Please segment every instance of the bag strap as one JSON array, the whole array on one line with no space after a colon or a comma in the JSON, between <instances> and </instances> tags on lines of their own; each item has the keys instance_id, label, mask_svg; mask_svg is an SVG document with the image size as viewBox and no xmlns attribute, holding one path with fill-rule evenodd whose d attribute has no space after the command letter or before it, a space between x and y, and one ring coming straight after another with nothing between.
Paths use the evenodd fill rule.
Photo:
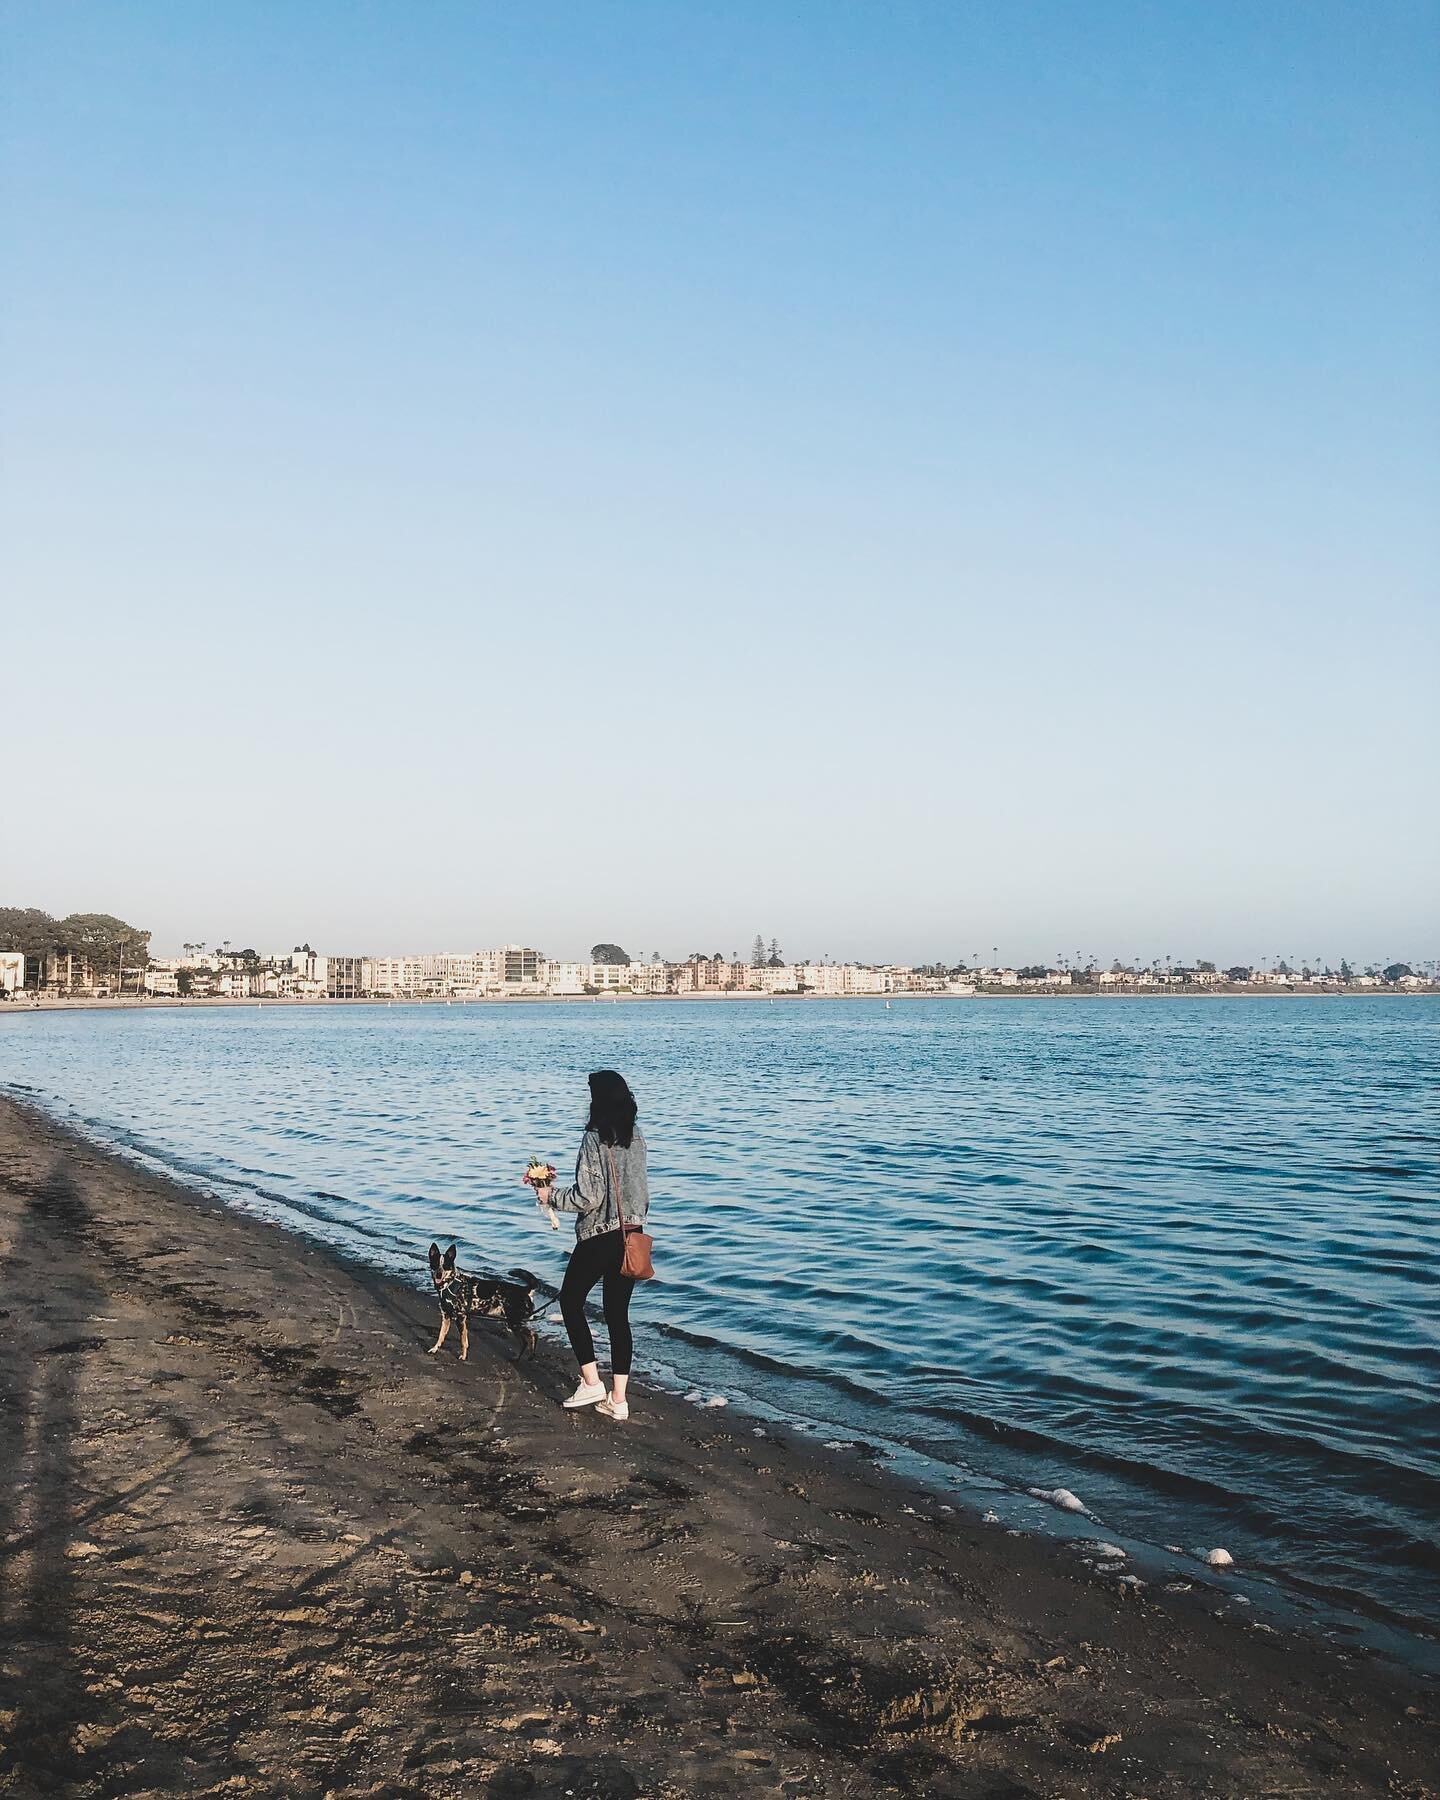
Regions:
<instances>
[{"instance_id":1,"label":"bag strap","mask_svg":"<svg viewBox=\"0 0 1440 1800\"><path fill-rule=\"evenodd\" d=\"M613 1179L613 1192L614 1204L623 1245L623 1240L626 1227L620 1198L621 1186L616 1165L613 1146L606 1146L610 1174Z\"/></svg>"}]
</instances>

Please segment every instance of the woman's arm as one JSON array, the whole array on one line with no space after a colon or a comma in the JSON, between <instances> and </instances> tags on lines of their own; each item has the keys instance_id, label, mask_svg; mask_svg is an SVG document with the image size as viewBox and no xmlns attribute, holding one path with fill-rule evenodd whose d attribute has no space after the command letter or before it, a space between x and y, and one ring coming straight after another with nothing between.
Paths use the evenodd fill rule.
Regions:
<instances>
[{"instance_id":1,"label":"woman's arm","mask_svg":"<svg viewBox=\"0 0 1440 1800\"><path fill-rule=\"evenodd\" d=\"M575 1183L571 1186L555 1188L549 1197L549 1205L558 1211L586 1214L596 1211L606 1203L607 1191L599 1141L595 1133L585 1132L577 1159Z\"/></svg>"}]
</instances>

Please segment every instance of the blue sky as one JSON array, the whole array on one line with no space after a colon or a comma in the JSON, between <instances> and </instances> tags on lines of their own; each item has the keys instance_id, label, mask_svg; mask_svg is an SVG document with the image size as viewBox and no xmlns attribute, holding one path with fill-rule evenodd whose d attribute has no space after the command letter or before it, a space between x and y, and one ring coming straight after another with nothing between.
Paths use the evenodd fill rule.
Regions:
<instances>
[{"instance_id":1,"label":"blue sky","mask_svg":"<svg viewBox=\"0 0 1440 1800\"><path fill-rule=\"evenodd\" d=\"M551 4L45 4L7 4L0 146L3 612L4 902L121 911L171 946L187 937L384 951L523 939L564 955L603 937L672 953L744 946L759 928L795 955L1104 954L1421 956L1437 951L1437 279L1440 16L1432 5Z\"/></svg>"}]
</instances>

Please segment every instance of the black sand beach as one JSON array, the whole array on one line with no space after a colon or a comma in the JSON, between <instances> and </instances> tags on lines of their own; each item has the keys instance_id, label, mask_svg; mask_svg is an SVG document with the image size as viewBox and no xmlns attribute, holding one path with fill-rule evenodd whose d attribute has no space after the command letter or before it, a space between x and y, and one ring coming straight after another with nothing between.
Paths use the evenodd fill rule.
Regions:
<instances>
[{"instance_id":1,"label":"black sand beach","mask_svg":"<svg viewBox=\"0 0 1440 1800\"><path fill-rule=\"evenodd\" d=\"M1432 1795L1440 1786L1436 1695L1430 1686L1317 1642L1215 1617L1194 1600L1108 1583L1055 1543L1007 1536L888 1477L804 1443L754 1438L748 1422L637 1390L626 1428L557 1409L574 1374L554 1351L516 1367L499 1331L476 1330L468 1364L427 1356L435 1314L427 1298L104 1155L30 1112L0 1101L0 1459L0 1793L609 1797L933 1795L937 1796Z\"/></svg>"}]
</instances>

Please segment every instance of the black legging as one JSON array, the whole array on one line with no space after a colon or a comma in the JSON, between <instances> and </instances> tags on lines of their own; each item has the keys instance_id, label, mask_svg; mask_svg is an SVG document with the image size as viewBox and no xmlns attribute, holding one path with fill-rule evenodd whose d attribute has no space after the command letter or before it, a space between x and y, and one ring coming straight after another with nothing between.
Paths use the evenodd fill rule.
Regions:
<instances>
[{"instance_id":1,"label":"black legging","mask_svg":"<svg viewBox=\"0 0 1440 1800\"><path fill-rule=\"evenodd\" d=\"M612 1373L629 1376L633 1347L628 1311L635 1282L619 1272L623 1253L621 1232L617 1229L578 1242L571 1254L560 1292L560 1306L574 1354L582 1366L595 1360L594 1343L585 1313L585 1301L597 1282L603 1280L603 1312L610 1341Z\"/></svg>"}]
</instances>

